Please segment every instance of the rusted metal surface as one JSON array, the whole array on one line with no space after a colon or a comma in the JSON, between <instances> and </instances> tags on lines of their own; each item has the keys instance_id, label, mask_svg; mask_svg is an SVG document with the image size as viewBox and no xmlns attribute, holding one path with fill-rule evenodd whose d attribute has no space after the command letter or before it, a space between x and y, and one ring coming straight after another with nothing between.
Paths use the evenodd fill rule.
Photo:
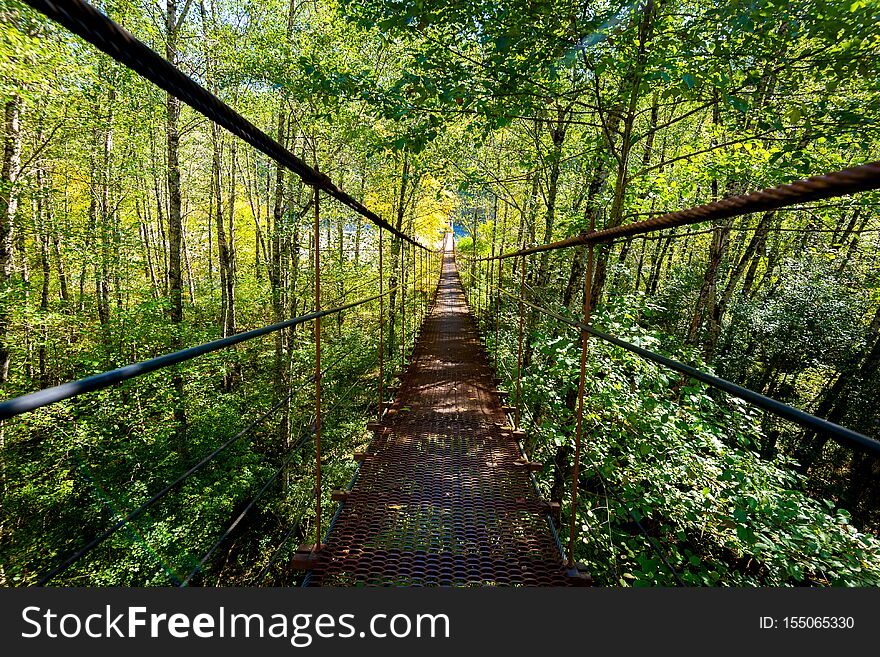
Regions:
<instances>
[{"instance_id":1,"label":"rusted metal surface","mask_svg":"<svg viewBox=\"0 0 880 657\"><path fill-rule=\"evenodd\" d=\"M588 232L559 241L531 247L491 257L485 259L507 258L521 256L579 245L609 242L621 237L629 237L668 228L762 212L813 201L848 195L880 188L880 161L878 161L758 191L743 195L728 197L715 202L665 214L645 220L598 231Z\"/></svg>"},{"instance_id":2,"label":"rusted metal surface","mask_svg":"<svg viewBox=\"0 0 880 657\"><path fill-rule=\"evenodd\" d=\"M358 479L347 496L309 579L309 585L340 586L485 586L489 585L564 586L571 584L548 515L549 505L537 496L518 446L510 431L501 429L506 419L494 387L494 376L467 307L451 252L446 252L437 300L425 323L397 397L385 417L361 464Z\"/></svg>"},{"instance_id":3,"label":"rusted metal surface","mask_svg":"<svg viewBox=\"0 0 880 657\"><path fill-rule=\"evenodd\" d=\"M525 273L527 261L524 255L520 263L520 277L519 318L518 341L518 353L516 375L515 424L515 428L519 430L520 424L521 392L521 377L523 362L523 343L524 321L524 313Z\"/></svg>"},{"instance_id":4,"label":"rusted metal surface","mask_svg":"<svg viewBox=\"0 0 880 657\"><path fill-rule=\"evenodd\" d=\"M380 227L379 232L379 277L380 299L379 334L379 352L378 365L379 369L378 378L378 398L377 411L380 420L383 411L384 395L384 335L385 329L384 306L384 275L383 252L383 231Z\"/></svg>"},{"instance_id":5,"label":"rusted metal surface","mask_svg":"<svg viewBox=\"0 0 880 657\"><path fill-rule=\"evenodd\" d=\"M494 360L493 364L497 371L499 367L499 358L498 354L499 348L500 322L501 309L500 302L500 291L496 291L496 295L494 312L495 318ZM498 271L497 286L503 286L503 260L498 260Z\"/></svg>"},{"instance_id":6,"label":"rusted metal surface","mask_svg":"<svg viewBox=\"0 0 880 657\"><path fill-rule=\"evenodd\" d=\"M400 365L401 369L405 367L406 357L406 329L407 325L406 302L407 274L406 261L406 243L401 243L399 256L400 274L400 291L401 331L400 353L401 363Z\"/></svg>"}]
</instances>

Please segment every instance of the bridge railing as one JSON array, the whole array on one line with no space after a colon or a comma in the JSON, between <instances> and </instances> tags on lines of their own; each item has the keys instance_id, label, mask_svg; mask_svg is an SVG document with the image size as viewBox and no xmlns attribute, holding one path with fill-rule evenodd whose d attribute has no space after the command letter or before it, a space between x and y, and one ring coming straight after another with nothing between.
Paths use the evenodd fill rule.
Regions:
<instances>
[{"instance_id":1,"label":"bridge railing","mask_svg":"<svg viewBox=\"0 0 880 657\"><path fill-rule=\"evenodd\" d=\"M306 445L315 448L314 491L315 542L310 546L314 552L322 548L322 479L321 426L327 416L343 411L342 403L356 392L359 381L355 381L329 410L322 407L322 377L348 355L345 351L329 365L322 365L322 318L341 315L345 311L378 305L379 347L375 356L378 416L384 412L390 364L403 370L416 328L427 312L440 268L440 251L422 244L388 222L339 187L327 175L310 166L90 4L79 0L25 0L30 6L75 33L123 65L146 78L301 178L302 182L313 188L314 307L312 312L277 323L205 343L0 402L0 423L57 402L93 392L264 336L311 323L314 330L314 369L312 375L289 387L289 391L269 409L142 503L75 551L62 559L37 581L38 585L47 584L121 529L127 527L199 471L281 409L295 395L311 386L315 398L312 423L284 456L278 469L229 524L223 533L188 575L176 583L187 586L222 544ZM377 227L378 271L378 292L362 299L322 309L321 268L320 202L322 192L368 220ZM388 318L399 318L400 333L399 346L387 345ZM272 564L297 527L295 522L255 581L262 582ZM392 267L385 267L386 232L394 242L391 246ZM389 288L387 278L397 283Z\"/></svg>"},{"instance_id":2,"label":"bridge railing","mask_svg":"<svg viewBox=\"0 0 880 657\"><path fill-rule=\"evenodd\" d=\"M813 201L880 189L880 161L866 164L819 176L662 215L646 220L597 231L593 225L590 230L563 240L484 257L462 256L471 266L460 269L470 284L466 288L471 306L484 318L488 315L494 324L496 368L499 364L497 353L502 295L518 304L518 352L514 376L515 384L514 427L519 428L523 406L521 384L523 365L523 344L526 307L539 312L578 331L581 337L580 366L578 388L569 534L567 557L569 567L574 567L574 552L579 471L582 454L583 417L588 339L594 337L738 398L774 415L831 438L843 446L868 454L876 458L880 457L880 441L806 412L785 403L601 331L591 324L591 287L593 278L595 245L669 228L769 211ZM574 246L587 246L587 259L584 277L582 317L580 321L526 299L527 256ZM504 289L503 261L518 258L519 280L518 290ZM681 580L663 553L622 500L617 500L626 510L679 584ZM593 463L593 468L607 487L608 483Z\"/></svg>"}]
</instances>

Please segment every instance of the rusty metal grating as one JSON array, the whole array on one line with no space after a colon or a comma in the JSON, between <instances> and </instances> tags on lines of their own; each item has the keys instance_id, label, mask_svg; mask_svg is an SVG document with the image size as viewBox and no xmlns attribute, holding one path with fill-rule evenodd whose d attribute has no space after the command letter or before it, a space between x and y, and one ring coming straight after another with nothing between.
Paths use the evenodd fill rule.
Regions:
<instances>
[{"instance_id":1,"label":"rusty metal grating","mask_svg":"<svg viewBox=\"0 0 880 657\"><path fill-rule=\"evenodd\" d=\"M453 259L447 253L436 304L423 325L421 335L398 394L361 465L358 479L339 512L325 548L320 552L307 584L314 586L489 586L493 585L562 586L570 584L545 509L535 491L527 470L515 463L522 457L516 440L500 428L507 420L494 387L494 377L466 304Z\"/></svg>"}]
</instances>

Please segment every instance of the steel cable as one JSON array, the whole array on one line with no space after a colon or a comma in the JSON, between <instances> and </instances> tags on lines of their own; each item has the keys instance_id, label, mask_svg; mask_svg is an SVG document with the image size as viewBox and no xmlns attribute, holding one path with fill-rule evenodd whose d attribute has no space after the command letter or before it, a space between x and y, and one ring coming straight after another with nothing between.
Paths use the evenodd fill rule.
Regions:
<instances>
[{"instance_id":1,"label":"steel cable","mask_svg":"<svg viewBox=\"0 0 880 657\"><path fill-rule=\"evenodd\" d=\"M663 229L779 209L791 205L867 191L880 189L880 160L820 176L816 176L744 195L729 197L715 202L661 215L650 219L592 232L587 232L562 240L480 259L485 260L496 260L587 244L608 242L620 237L629 237Z\"/></svg>"},{"instance_id":2,"label":"steel cable","mask_svg":"<svg viewBox=\"0 0 880 657\"><path fill-rule=\"evenodd\" d=\"M851 430L793 407L761 394L667 357L637 346L598 330L593 327L562 316L552 311L525 300L521 300L527 305L555 319L640 356L686 375L748 402L787 420L814 431L828 435L841 444L880 457L880 441ZM498 288L500 292L513 299L520 301L519 297L505 290Z\"/></svg>"},{"instance_id":3,"label":"steel cable","mask_svg":"<svg viewBox=\"0 0 880 657\"><path fill-rule=\"evenodd\" d=\"M376 295L334 308L314 312L267 326L206 343L88 377L17 397L0 403L0 421L11 418L44 406L89 392L94 391L176 364L283 329L291 327L322 317L347 310L373 301L392 291L388 290L381 295Z\"/></svg>"},{"instance_id":4,"label":"steel cable","mask_svg":"<svg viewBox=\"0 0 880 657\"><path fill-rule=\"evenodd\" d=\"M311 167L142 42L91 5L81 0L66 0L62 2L47 0L24 0L27 4L95 46L103 52L190 106L210 120L226 129L300 177L303 182L327 193L379 227L420 248L427 248L398 230L333 183L329 177Z\"/></svg>"},{"instance_id":5,"label":"steel cable","mask_svg":"<svg viewBox=\"0 0 880 657\"><path fill-rule=\"evenodd\" d=\"M182 474L172 482L156 493L138 507L121 518L114 524L66 559L39 580L36 585L42 586L66 570L93 549L102 543L124 526L128 525L142 515L158 501L177 488L231 445L250 433L253 429L277 411L285 403L314 380L314 374L301 381L299 387L293 389L269 409ZM327 366L324 371L328 371L350 354L346 350L335 360Z\"/></svg>"}]
</instances>

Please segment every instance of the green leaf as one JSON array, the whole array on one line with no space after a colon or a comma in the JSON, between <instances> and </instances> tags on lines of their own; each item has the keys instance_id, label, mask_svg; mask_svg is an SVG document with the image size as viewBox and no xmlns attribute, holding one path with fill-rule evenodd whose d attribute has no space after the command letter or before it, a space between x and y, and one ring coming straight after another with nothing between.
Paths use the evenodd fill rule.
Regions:
<instances>
[{"instance_id":1,"label":"green leaf","mask_svg":"<svg viewBox=\"0 0 880 657\"><path fill-rule=\"evenodd\" d=\"M735 96L729 95L727 97L727 101L733 108L742 113L747 113L749 109L748 103L742 99Z\"/></svg>"}]
</instances>

